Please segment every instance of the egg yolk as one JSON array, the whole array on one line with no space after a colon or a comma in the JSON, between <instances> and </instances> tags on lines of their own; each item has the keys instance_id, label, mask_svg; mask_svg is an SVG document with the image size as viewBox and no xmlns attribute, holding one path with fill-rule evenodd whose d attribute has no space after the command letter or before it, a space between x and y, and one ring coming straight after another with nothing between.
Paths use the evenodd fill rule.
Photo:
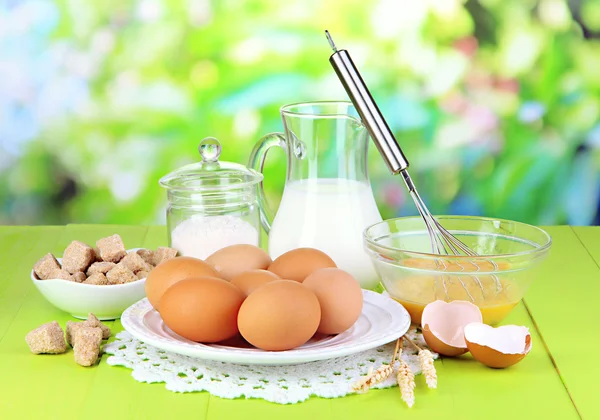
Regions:
<instances>
[{"instance_id":1,"label":"egg yolk","mask_svg":"<svg viewBox=\"0 0 600 420\"><path fill-rule=\"evenodd\" d=\"M442 300L448 302L456 300L463 300L471 302L480 308L483 318L483 322L490 325L496 325L508 315L520 300L520 294L517 287L510 280L486 273L478 275L477 271L505 270L509 267L506 263L496 264L486 261L474 263L464 262L460 263L444 261L442 266L448 274L430 271L405 277L391 285L387 287L388 293L406 308L410 315L413 323L420 324L422 313L426 305L435 300ZM425 270L429 269L440 268L439 263L435 261L418 259L405 260L404 265ZM464 274L455 274L461 270Z\"/></svg>"}]
</instances>

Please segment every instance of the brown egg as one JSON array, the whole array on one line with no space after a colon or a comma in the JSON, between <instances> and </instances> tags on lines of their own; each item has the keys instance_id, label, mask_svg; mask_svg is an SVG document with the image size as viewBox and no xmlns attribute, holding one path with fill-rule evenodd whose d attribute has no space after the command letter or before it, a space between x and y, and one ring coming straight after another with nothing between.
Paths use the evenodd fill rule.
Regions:
<instances>
[{"instance_id":1,"label":"brown egg","mask_svg":"<svg viewBox=\"0 0 600 420\"><path fill-rule=\"evenodd\" d=\"M473 357L481 363L489 367L496 368L504 368L509 367L521 361L531 351L531 336L529 330L525 326L507 325L495 328L479 322L467 324L464 328L464 336L468 349Z\"/></svg>"},{"instance_id":2,"label":"brown egg","mask_svg":"<svg viewBox=\"0 0 600 420\"><path fill-rule=\"evenodd\" d=\"M302 284L312 290L318 298L321 309L321 320L318 328L318 332L324 334L338 334L345 331L353 325L359 317L361 313L363 305L363 295L361 287L357 280L348 273L338 268L323 268L314 272L306 278Z\"/></svg>"},{"instance_id":3,"label":"brown egg","mask_svg":"<svg viewBox=\"0 0 600 420\"><path fill-rule=\"evenodd\" d=\"M251 294L254 290L267 283L280 279L277 275L269 271L260 269L247 271L232 278L231 283L237 287L247 296Z\"/></svg>"},{"instance_id":4,"label":"brown egg","mask_svg":"<svg viewBox=\"0 0 600 420\"><path fill-rule=\"evenodd\" d=\"M209 276L220 277L215 269L205 262L196 258L183 256L179 256L165 261L150 271L146 279L145 288L146 295L151 305L159 312L159 302L164 292L172 285L186 278L202 276Z\"/></svg>"},{"instance_id":5,"label":"brown egg","mask_svg":"<svg viewBox=\"0 0 600 420\"><path fill-rule=\"evenodd\" d=\"M321 311L318 299L312 291L297 282L289 280L275 280L264 285L256 290L246 298L240 309L238 316L238 325L241 335L251 344L261 349L271 351L279 351L293 349L307 342L315 333L319 325L321 315Z\"/></svg>"},{"instance_id":6,"label":"brown egg","mask_svg":"<svg viewBox=\"0 0 600 420\"><path fill-rule=\"evenodd\" d=\"M265 269L270 265L272 261L267 252L260 248L252 245L244 244L236 244L218 250L208 257L205 261L214 267L222 278L229 280L247 271L255 269Z\"/></svg>"},{"instance_id":7,"label":"brown egg","mask_svg":"<svg viewBox=\"0 0 600 420\"><path fill-rule=\"evenodd\" d=\"M337 268L336 264L328 255L321 251L313 248L297 248L283 254L276 258L267 270L276 274L283 279L288 279L303 282L305 278L320 268Z\"/></svg>"},{"instance_id":8,"label":"brown egg","mask_svg":"<svg viewBox=\"0 0 600 420\"><path fill-rule=\"evenodd\" d=\"M426 305L423 311L421 319L421 324L424 338L429 347L434 351L446 356L457 356L465 353L468 351L463 332L464 326L472 322L482 322L482 315L480 309L475 305L467 301L458 301L446 302L441 300L437 300Z\"/></svg>"},{"instance_id":9,"label":"brown egg","mask_svg":"<svg viewBox=\"0 0 600 420\"><path fill-rule=\"evenodd\" d=\"M244 299L243 293L238 289L225 280L214 277L193 277L178 282L166 290L160 301L161 316L165 324L176 333L189 340L204 343L214 343L232 338L238 333L237 320L238 311Z\"/></svg>"}]
</instances>

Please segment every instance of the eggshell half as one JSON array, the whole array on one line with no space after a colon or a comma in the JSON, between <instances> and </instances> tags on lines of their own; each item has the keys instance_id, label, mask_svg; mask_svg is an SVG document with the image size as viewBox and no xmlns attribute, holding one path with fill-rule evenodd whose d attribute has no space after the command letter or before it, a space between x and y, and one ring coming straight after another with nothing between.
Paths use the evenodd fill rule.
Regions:
<instances>
[{"instance_id":1,"label":"eggshell half","mask_svg":"<svg viewBox=\"0 0 600 420\"><path fill-rule=\"evenodd\" d=\"M260 248L249 244L235 244L218 250L207 258L206 262L214 267L222 278L228 281L237 276L247 271L255 269L266 269L273 262L267 252Z\"/></svg>"},{"instance_id":2,"label":"eggshell half","mask_svg":"<svg viewBox=\"0 0 600 420\"><path fill-rule=\"evenodd\" d=\"M437 300L426 305L423 311L421 323L424 338L429 347L434 351L440 354L451 357L460 355L466 353L468 350L464 337L464 327L469 324L475 322L482 322L483 318L480 309L475 305L467 301L458 301L446 302L441 300Z\"/></svg>"},{"instance_id":3,"label":"eggshell half","mask_svg":"<svg viewBox=\"0 0 600 420\"><path fill-rule=\"evenodd\" d=\"M478 322L468 324L464 328L464 336L468 349L473 357L481 363L489 367L496 368L505 368L513 365L521 361L531 351L531 336L528 328L523 326L509 325L502 326L495 328Z\"/></svg>"}]
</instances>

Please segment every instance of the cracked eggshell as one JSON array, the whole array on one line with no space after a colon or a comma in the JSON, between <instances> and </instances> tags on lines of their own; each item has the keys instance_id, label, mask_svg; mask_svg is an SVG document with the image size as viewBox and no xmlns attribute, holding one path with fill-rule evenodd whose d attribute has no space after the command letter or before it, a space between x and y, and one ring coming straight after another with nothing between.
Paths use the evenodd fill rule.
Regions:
<instances>
[{"instance_id":1,"label":"cracked eggshell","mask_svg":"<svg viewBox=\"0 0 600 420\"><path fill-rule=\"evenodd\" d=\"M468 350L464 337L464 327L468 324L475 322L482 322L483 318L480 309L475 305L467 301L458 301L446 302L441 300L437 300L425 306L422 316L421 325L424 338L429 347L434 351L445 356L453 357L466 353Z\"/></svg>"},{"instance_id":2,"label":"cracked eggshell","mask_svg":"<svg viewBox=\"0 0 600 420\"><path fill-rule=\"evenodd\" d=\"M523 326L509 325L502 326L495 328L479 322L475 322L465 326L464 331L464 335L467 346L471 354L476 360L485 365L492 368L507 368L521 361L531 351L531 336L528 328Z\"/></svg>"}]
</instances>

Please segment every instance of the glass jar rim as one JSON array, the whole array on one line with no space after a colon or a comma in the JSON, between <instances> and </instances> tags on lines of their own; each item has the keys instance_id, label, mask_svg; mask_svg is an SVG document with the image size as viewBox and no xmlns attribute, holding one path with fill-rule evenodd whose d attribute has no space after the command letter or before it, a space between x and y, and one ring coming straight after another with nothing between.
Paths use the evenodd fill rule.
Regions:
<instances>
[{"instance_id":1,"label":"glass jar rim","mask_svg":"<svg viewBox=\"0 0 600 420\"><path fill-rule=\"evenodd\" d=\"M377 249L387 251L394 253L400 253L419 258L432 259L446 258L459 261L465 261L477 259L505 259L532 256L542 254L549 250L552 244L552 238L546 231L538 227L524 223L511 220L497 218L473 216L461 216L443 215L439 216L434 216L437 221L457 221L490 222L507 223L527 229L540 236L543 240L531 249L523 251L501 254L473 256L461 255L442 255L429 252L423 252L384 245L377 242L372 236L373 230L384 225L389 225L390 223L403 221L407 223L423 219L419 216L401 217L384 220L367 227L363 232L363 239L367 248L373 250ZM477 234L486 232L463 230ZM424 226L423 232L428 232Z\"/></svg>"}]
</instances>

